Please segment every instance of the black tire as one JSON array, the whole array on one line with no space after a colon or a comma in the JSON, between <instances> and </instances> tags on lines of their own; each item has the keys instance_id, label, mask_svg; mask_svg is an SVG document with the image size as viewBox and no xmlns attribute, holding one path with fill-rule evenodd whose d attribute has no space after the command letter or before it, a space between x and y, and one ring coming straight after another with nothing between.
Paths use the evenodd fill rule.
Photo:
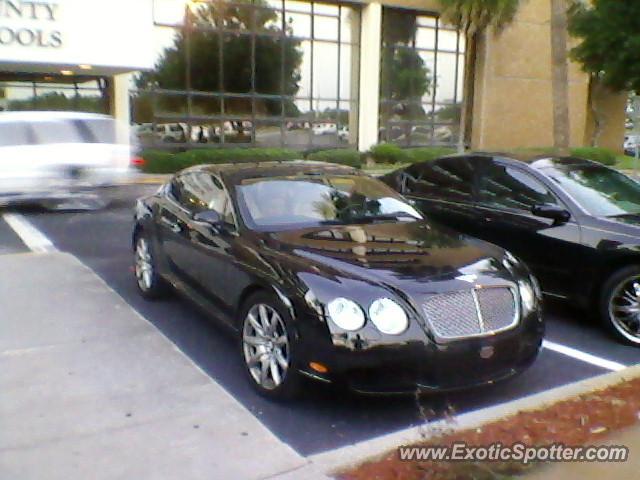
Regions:
<instances>
[{"instance_id":1,"label":"black tire","mask_svg":"<svg viewBox=\"0 0 640 480\"><path fill-rule=\"evenodd\" d=\"M614 273L607 279L602 288L600 296L599 307L600 319L606 329L619 341L626 344L640 347L640 295L636 294L633 285L636 279L640 287L640 266L635 265L620 269ZM616 306L628 306L638 307L637 320L632 320L630 325L616 318L614 311ZM619 295L627 289L629 294L628 299L621 299ZM637 304L634 302L637 297ZM628 330L626 326L630 327Z\"/></svg>"},{"instance_id":2,"label":"black tire","mask_svg":"<svg viewBox=\"0 0 640 480\"><path fill-rule=\"evenodd\" d=\"M292 327L292 320L289 311L276 296L265 291L260 291L250 296L240 310L238 321L240 327L239 346L240 355L248 381L259 394L270 399L281 400L290 400L300 395L302 378L298 370L298 354L296 336ZM263 331L266 337L272 338L273 342L268 345L254 345L247 343L246 338L261 339L249 319L249 312L253 313L255 318L256 308L260 309L260 305L268 307L272 310L270 317L274 324L280 325L271 332ZM286 356L288 367L280 375L280 383L275 383L272 363L275 363L278 372L282 372L282 365L278 359L282 360ZM263 384L255 375L261 376L264 364L269 364L267 375ZM254 358L258 355L262 359L251 368L250 364L250 357ZM282 344L275 339L281 339L284 334L286 338L286 355ZM273 312L277 313L281 323L274 319ZM281 351L278 356L276 351ZM258 322L262 326L258 317Z\"/></svg>"},{"instance_id":3,"label":"black tire","mask_svg":"<svg viewBox=\"0 0 640 480\"><path fill-rule=\"evenodd\" d=\"M164 297L169 293L169 287L165 280L159 275L152 241L143 230L135 236L134 261L134 277L138 291L144 298L152 300ZM148 277L145 276L140 258L144 249L148 254L146 262L149 269Z\"/></svg>"}]
</instances>

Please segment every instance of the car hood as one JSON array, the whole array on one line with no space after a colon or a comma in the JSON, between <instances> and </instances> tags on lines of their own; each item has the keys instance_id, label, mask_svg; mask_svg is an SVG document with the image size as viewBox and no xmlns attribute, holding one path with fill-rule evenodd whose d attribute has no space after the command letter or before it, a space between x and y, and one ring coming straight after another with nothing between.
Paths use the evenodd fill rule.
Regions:
<instances>
[{"instance_id":1,"label":"car hood","mask_svg":"<svg viewBox=\"0 0 640 480\"><path fill-rule=\"evenodd\" d=\"M485 242L424 222L392 222L360 225L318 227L269 233L265 242L278 254L280 262L287 260L283 256L313 269L324 276L350 278L381 284L410 293L426 293L434 291L433 285L455 281L460 283L460 288L469 288L469 283L494 283L512 279L512 275L503 264L504 251L500 248Z\"/></svg>"}]
</instances>

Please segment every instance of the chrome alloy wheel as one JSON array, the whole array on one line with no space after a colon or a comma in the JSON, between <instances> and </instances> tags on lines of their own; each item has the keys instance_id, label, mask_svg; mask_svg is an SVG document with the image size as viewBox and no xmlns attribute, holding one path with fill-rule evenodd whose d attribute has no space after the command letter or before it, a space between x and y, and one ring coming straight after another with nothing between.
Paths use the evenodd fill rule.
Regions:
<instances>
[{"instance_id":1,"label":"chrome alloy wheel","mask_svg":"<svg viewBox=\"0 0 640 480\"><path fill-rule=\"evenodd\" d=\"M152 288L153 276L153 264L148 242L145 238L142 237L138 239L136 246L135 259L135 272L137 281L139 286L143 291L147 291Z\"/></svg>"},{"instance_id":2,"label":"chrome alloy wheel","mask_svg":"<svg viewBox=\"0 0 640 480\"><path fill-rule=\"evenodd\" d=\"M621 281L614 289L609 301L609 314L611 322L615 329L625 338L634 343L640 344L640 276L636 274Z\"/></svg>"},{"instance_id":3,"label":"chrome alloy wheel","mask_svg":"<svg viewBox=\"0 0 640 480\"><path fill-rule=\"evenodd\" d=\"M274 390L283 382L290 364L290 346L284 321L274 308L266 304L261 303L253 306L249 311L244 321L242 336L244 358L251 376L258 385L267 390Z\"/></svg>"}]
</instances>

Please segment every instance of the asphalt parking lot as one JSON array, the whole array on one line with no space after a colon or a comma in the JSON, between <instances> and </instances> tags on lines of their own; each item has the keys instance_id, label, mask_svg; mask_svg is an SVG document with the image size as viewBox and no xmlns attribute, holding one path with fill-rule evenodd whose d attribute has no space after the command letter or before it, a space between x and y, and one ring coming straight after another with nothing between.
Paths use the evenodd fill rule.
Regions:
<instances>
[{"instance_id":1,"label":"asphalt parking lot","mask_svg":"<svg viewBox=\"0 0 640 480\"><path fill-rule=\"evenodd\" d=\"M122 187L114 193L114 200L110 207L98 212L44 212L36 210L13 211L25 218L49 239L58 250L73 254L100 276L133 307L156 326L213 379L228 391L278 437L304 456L340 447L414 425L421 421L421 411L434 410L433 416L441 415L451 406L455 412L463 412L501 403L554 387L607 372L619 364L630 365L638 363L639 353L637 349L618 344L586 318L585 314L562 305L546 304L547 338L556 349L544 348L536 363L521 376L508 382L479 390L445 395L423 396L419 399L406 397L360 397L322 386L310 384L304 398L294 403L284 405L267 401L256 395L244 379L237 341L195 308L178 298L149 303L138 296L133 279L130 240L133 203L136 197L152 192L157 187L152 185L132 185ZM0 254L28 251L7 222L0 217ZM559 347L569 347L565 353L558 353ZM55 279L50 280L55 289Z\"/></svg>"}]
</instances>

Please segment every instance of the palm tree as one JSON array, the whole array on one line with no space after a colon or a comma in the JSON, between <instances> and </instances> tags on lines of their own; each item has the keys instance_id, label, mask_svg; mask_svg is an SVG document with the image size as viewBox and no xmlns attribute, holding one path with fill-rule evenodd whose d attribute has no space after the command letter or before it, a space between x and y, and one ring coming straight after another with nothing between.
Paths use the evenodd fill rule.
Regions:
<instances>
[{"instance_id":1,"label":"palm tree","mask_svg":"<svg viewBox=\"0 0 640 480\"><path fill-rule=\"evenodd\" d=\"M553 130L554 146L559 154L569 154L570 133L568 77L568 53L567 48L568 26L568 6L566 0L551 0L551 21L550 26L552 61L553 120Z\"/></svg>"},{"instance_id":2,"label":"palm tree","mask_svg":"<svg viewBox=\"0 0 640 480\"><path fill-rule=\"evenodd\" d=\"M463 31L466 42L463 95L460 119L460 129L458 143L458 151L463 152L470 136L470 128L472 116L472 107L474 96L474 69L476 63L478 38L490 27L499 33L512 22L521 4L521 0L439 0L442 8L443 19Z\"/></svg>"}]
</instances>

